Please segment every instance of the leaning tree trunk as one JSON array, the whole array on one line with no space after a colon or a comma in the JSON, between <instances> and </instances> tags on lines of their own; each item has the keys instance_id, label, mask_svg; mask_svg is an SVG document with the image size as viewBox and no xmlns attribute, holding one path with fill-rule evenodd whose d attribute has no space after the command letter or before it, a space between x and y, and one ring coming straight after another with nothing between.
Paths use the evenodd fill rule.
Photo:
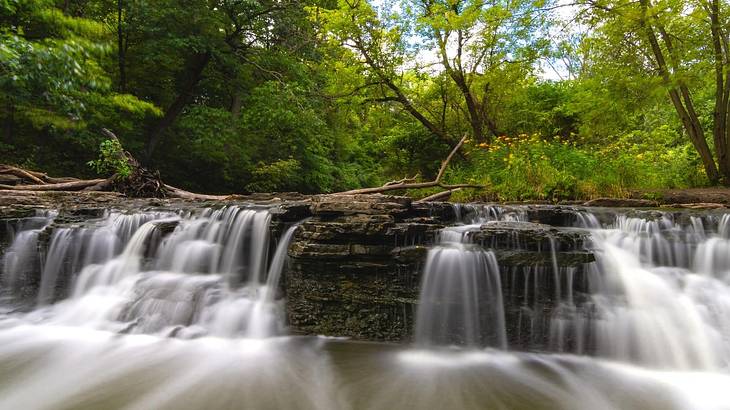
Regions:
<instances>
[{"instance_id":1,"label":"leaning tree trunk","mask_svg":"<svg viewBox=\"0 0 730 410\"><path fill-rule=\"evenodd\" d=\"M164 133L175 121L189 101L192 98L195 88L202 78L202 74L205 68L211 59L212 54L209 50L205 52L193 55L188 65L188 75L178 96L168 108L160 121L154 127L150 133L145 151L145 161L148 163L152 156Z\"/></svg>"},{"instance_id":2,"label":"leaning tree trunk","mask_svg":"<svg viewBox=\"0 0 730 410\"><path fill-rule=\"evenodd\" d=\"M649 19L649 0L639 0L642 11L640 23L648 39L658 72L663 82L669 89L668 93L671 101L691 142L699 154L708 178L715 185L720 179L718 169L705 137L704 132L694 108L691 95L686 85L680 84L677 88L672 81L667 61L654 28L654 22ZM669 36L663 35L663 39L671 57L673 48ZM660 33L665 34L663 27L659 26ZM677 62L674 61L675 70Z\"/></svg>"}]
</instances>

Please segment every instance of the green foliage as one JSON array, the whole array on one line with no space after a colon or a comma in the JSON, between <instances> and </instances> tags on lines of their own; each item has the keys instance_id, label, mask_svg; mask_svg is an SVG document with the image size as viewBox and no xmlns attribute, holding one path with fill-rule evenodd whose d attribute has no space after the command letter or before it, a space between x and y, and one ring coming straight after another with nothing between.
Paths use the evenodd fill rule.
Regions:
<instances>
[{"instance_id":1,"label":"green foliage","mask_svg":"<svg viewBox=\"0 0 730 410\"><path fill-rule=\"evenodd\" d=\"M253 173L252 182L247 185L247 189L254 192L268 192L275 191L281 187L291 186L291 182L297 180L302 170L301 164L295 159L291 158L286 160L278 160L270 164L259 163Z\"/></svg>"},{"instance_id":2,"label":"green foliage","mask_svg":"<svg viewBox=\"0 0 730 410\"><path fill-rule=\"evenodd\" d=\"M451 170L447 175L447 179L487 185L489 196L502 201L588 199L602 196L625 197L633 190L647 190L669 188L684 188L696 186L705 180L699 159L688 144L673 145L671 132L664 128L649 136L636 133L624 135L608 146L581 146L558 137L544 139L535 134L499 138L492 144L468 144L469 163ZM654 140L653 145L637 144L636 141Z\"/></svg>"},{"instance_id":3,"label":"green foliage","mask_svg":"<svg viewBox=\"0 0 730 410\"><path fill-rule=\"evenodd\" d=\"M116 174L119 178L126 178L131 175L132 169L125 155L124 150L119 141L115 139L103 140L99 147L99 155L98 159L90 161L86 163L100 175Z\"/></svg>"},{"instance_id":4,"label":"green foliage","mask_svg":"<svg viewBox=\"0 0 730 410\"><path fill-rule=\"evenodd\" d=\"M56 8L52 1L18 0L1 4L0 22L0 123L4 123L3 144L0 148L0 155L40 167L51 173L87 176L89 169L83 166L94 154L100 140L98 129L108 127L126 135L131 128L136 128L147 119L160 115L160 110L150 103L128 94L119 94L112 91L112 74L104 67L113 48L102 23L81 17L73 17Z\"/></svg>"},{"instance_id":5,"label":"green foliage","mask_svg":"<svg viewBox=\"0 0 730 410\"><path fill-rule=\"evenodd\" d=\"M434 178L440 163L463 134L473 139L454 159L445 177L452 183L486 184L489 191L463 190L457 199L550 200L627 195L636 189L643 192L705 185L705 169L667 97L668 88L686 83L711 149L715 94L710 33L705 9L680 0L656 0L649 10L654 22L664 24L675 44L673 57L679 61L668 82L657 76L642 29L640 4L609 0L576 6L587 32L562 35L550 9L556 3L542 0L491 1L402 0L382 3L341 1L293 1L107 0L56 2L49 0L0 0L0 162L19 163L59 175L128 174L128 164L121 160L121 146L157 170L173 185L200 192L297 191L312 193L341 191L419 175L423 180ZM541 73L547 63L565 66L564 80L547 80ZM150 159L145 157L146 148L159 127L159 144ZM104 140L97 130L111 128L122 142ZM723 17L729 8L726 0L721 2Z\"/></svg>"}]
</instances>

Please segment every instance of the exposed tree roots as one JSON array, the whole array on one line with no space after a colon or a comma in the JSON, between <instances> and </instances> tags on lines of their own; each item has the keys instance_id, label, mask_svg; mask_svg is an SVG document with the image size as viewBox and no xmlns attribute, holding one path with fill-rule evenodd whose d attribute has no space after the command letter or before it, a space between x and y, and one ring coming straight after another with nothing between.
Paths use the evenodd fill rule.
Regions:
<instances>
[{"instance_id":1,"label":"exposed tree roots","mask_svg":"<svg viewBox=\"0 0 730 410\"><path fill-rule=\"evenodd\" d=\"M0 184L0 189L18 191L112 191L122 193L130 197L138 197L177 198L193 200L218 200L231 199L230 195L210 195L193 193L169 185L164 183L157 172L152 172L140 166L134 168L130 176L121 179L117 174L105 179L94 179L84 180L72 178L50 178L41 173L7 165L0 165L0 181L7 183ZM49 182L51 181L67 181L65 182ZM43 175L42 179L39 175Z\"/></svg>"},{"instance_id":2,"label":"exposed tree roots","mask_svg":"<svg viewBox=\"0 0 730 410\"><path fill-rule=\"evenodd\" d=\"M75 178L53 178L43 173L29 170L10 165L0 165L0 189L19 191L111 191L118 192L130 197L161 198L169 197L196 200L218 200L230 198L227 196L208 195L193 193L165 184L157 171L151 171L143 167L129 152L125 151L120 154L129 165L130 173L124 176L115 174L108 178L83 180ZM112 132L106 129L102 129L102 133L109 139L118 139Z\"/></svg>"}]
</instances>

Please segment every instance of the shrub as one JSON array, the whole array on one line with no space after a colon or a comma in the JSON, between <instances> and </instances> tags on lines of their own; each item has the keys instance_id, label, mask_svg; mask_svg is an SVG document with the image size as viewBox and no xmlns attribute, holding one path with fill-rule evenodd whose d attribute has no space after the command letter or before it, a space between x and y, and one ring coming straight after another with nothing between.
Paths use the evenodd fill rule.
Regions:
<instances>
[{"instance_id":1,"label":"shrub","mask_svg":"<svg viewBox=\"0 0 730 410\"><path fill-rule=\"evenodd\" d=\"M687 144L675 144L670 130L661 127L649 133L635 132L618 137L614 142L606 146L583 145L557 137L545 138L535 135L501 136L490 144L469 142L464 149L469 161L449 170L446 178L450 181L488 185L487 197L501 201L587 199L601 196L626 197L634 190L645 190L667 188L683 188L696 186L705 180L701 165L692 147ZM458 198L462 200L474 199L476 191L459 194Z\"/></svg>"},{"instance_id":2,"label":"shrub","mask_svg":"<svg viewBox=\"0 0 730 410\"><path fill-rule=\"evenodd\" d=\"M125 178L131 175L132 169L129 163L122 147L119 141L115 139L106 139L100 144L99 151L99 156L97 160L89 161L87 164L95 170L99 175L108 174L115 174L121 178Z\"/></svg>"}]
</instances>

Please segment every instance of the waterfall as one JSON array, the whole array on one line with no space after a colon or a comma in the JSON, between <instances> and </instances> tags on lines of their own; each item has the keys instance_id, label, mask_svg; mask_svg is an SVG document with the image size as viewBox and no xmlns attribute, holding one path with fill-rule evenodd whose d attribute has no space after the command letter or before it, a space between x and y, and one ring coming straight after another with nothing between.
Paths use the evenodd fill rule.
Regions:
<instances>
[{"instance_id":1,"label":"waterfall","mask_svg":"<svg viewBox=\"0 0 730 410\"><path fill-rule=\"evenodd\" d=\"M519 220L520 213L505 212L502 208L490 206L486 207L458 207L455 213L471 224L447 228L439 232L437 245L429 250L420 287L419 303L416 314L415 341L418 346L458 345L471 347L488 346L507 348L505 323L499 267L493 253L469 244L468 234L471 229L477 229L481 224L490 220ZM464 217L465 210L468 218Z\"/></svg>"},{"instance_id":2,"label":"waterfall","mask_svg":"<svg viewBox=\"0 0 730 410\"><path fill-rule=\"evenodd\" d=\"M597 261L586 267L591 293L589 300L580 306L571 301L553 314L551 342L557 349L581 353L589 353L659 368L684 369L714 369L726 367L730 362L730 325L725 318L730 317L730 284L728 275L730 246L724 237L728 218L724 214L713 233L708 221L692 216L684 228L673 221L671 214L661 214L648 218L616 216L614 223L602 229L590 223L592 247ZM565 347L571 340L572 348Z\"/></svg>"},{"instance_id":3,"label":"waterfall","mask_svg":"<svg viewBox=\"0 0 730 410\"><path fill-rule=\"evenodd\" d=\"M718 369L730 365L730 325L725 318L730 317L730 239L726 239L730 220L726 214L720 217L688 215L680 225L671 213L657 212L638 215L617 214L613 222L602 227L597 216L585 211L576 212L573 223L590 232L586 251L594 253L596 261L582 266L559 267L557 243L553 236L548 235L546 244L551 258L540 265L522 267L522 271L500 271L494 252L470 243L470 233L496 221L525 221L525 213L499 207L462 205L456 209L463 223L439 231L436 245L429 250L424 267L416 319L415 340L419 346L448 345L506 347L504 302L502 295L504 278L524 275L522 280L510 279L510 283L521 283L522 307L516 317L529 319L530 339L546 332L549 348L555 351L597 355L657 368L680 369ZM578 274L586 284L587 294L574 294ZM553 295L545 295L546 280L552 283ZM515 242L506 245L516 249L523 245ZM550 304L537 304L539 292L544 301ZM526 328L519 322L511 325L519 329ZM543 320L542 311L550 312ZM513 289L510 294L521 293Z\"/></svg>"},{"instance_id":4,"label":"waterfall","mask_svg":"<svg viewBox=\"0 0 730 410\"><path fill-rule=\"evenodd\" d=\"M142 258L148 246L148 242L152 234L157 227L157 223L167 221L164 219L157 221L151 221L146 223L139 227L130 238L123 251L118 257L101 264L91 264L86 266L81 272L76 280L76 284L72 295L77 298L82 296L89 291L102 287L114 286L126 277L131 277L138 274L141 268ZM51 257L53 253L49 253L49 259L54 260L56 259ZM45 278L45 270L43 275Z\"/></svg>"},{"instance_id":5,"label":"waterfall","mask_svg":"<svg viewBox=\"0 0 730 410\"><path fill-rule=\"evenodd\" d=\"M266 337L281 333L284 327L280 301L276 299L276 288L286 260L288 245L298 225L290 226L280 239L272 260L268 261L271 213L267 209L229 206L218 209L206 209L184 215L166 212L130 214L107 212L99 220L84 224L53 228L47 251L41 261L42 266L37 301L40 306L55 303L42 313L31 312L31 316L50 323L98 328L123 333L157 334L187 338L208 335L228 337ZM43 227L23 230L17 234L4 259L5 282L12 284L18 281L24 261L38 255L38 236L41 230L51 226L50 218Z\"/></svg>"},{"instance_id":6,"label":"waterfall","mask_svg":"<svg viewBox=\"0 0 730 410\"><path fill-rule=\"evenodd\" d=\"M230 285L235 286L244 282L255 284L261 281L265 270L268 252L270 213L264 210L233 207L226 207L219 210L204 212L198 217L182 220L173 232L163 240L155 258L155 269L189 273L216 273L224 275Z\"/></svg>"},{"instance_id":7,"label":"waterfall","mask_svg":"<svg viewBox=\"0 0 730 410\"><path fill-rule=\"evenodd\" d=\"M506 348L506 335L502 305L499 271L494 255L490 252L477 249L469 249L466 245L437 246L429 252L423 275L416 321L415 339L417 344L424 346L440 345L491 346Z\"/></svg>"},{"instance_id":8,"label":"waterfall","mask_svg":"<svg viewBox=\"0 0 730 410\"><path fill-rule=\"evenodd\" d=\"M632 211L616 215L564 208L548 216L540 207L463 204L455 206L458 223L437 229L417 221L418 228L437 233L418 269L405 265L423 255L421 245L397 249L417 255L402 259L390 258L391 247L368 241L371 264L354 268L356 253L337 242L337 257L319 265L318 253L308 259L306 272L296 250L309 244L308 235L327 233L326 218L334 218L335 230L347 225L332 215L301 226L279 216L281 210L260 206L233 205L182 211L108 212L83 222L49 213L13 222L2 260L0 327L0 408L261 409L484 409L730 409L726 391L730 386L730 215ZM365 317L377 326L412 322L407 314L392 314L417 299L414 278L421 277L413 330L416 344L372 343L317 336L287 336L284 299L279 286L285 271L290 313L307 303L336 304L338 290L351 299L336 316L346 326ZM530 332L544 351L510 352L513 332ZM313 314L298 320L326 322L329 311L306 309ZM357 297L388 299L373 311ZM386 286L400 287L398 297L381 297ZM294 293L311 290L312 281L320 281L307 299ZM7 298L29 299L29 303L15 307ZM397 278L383 268L398 264ZM350 286L367 286L364 293L351 292ZM387 223L398 232L403 232L401 222ZM359 219L357 229L372 230ZM295 260L286 271L289 252Z\"/></svg>"},{"instance_id":9,"label":"waterfall","mask_svg":"<svg viewBox=\"0 0 730 410\"><path fill-rule=\"evenodd\" d=\"M282 307L275 297L280 278L287 256L288 246L298 226L297 223L288 229L280 239L269 268L266 282L260 282L261 275L255 275L245 287L237 291L233 291L202 313L201 321L204 326L211 329L211 334L229 337L238 335L253 338L262 338L280 334L283 330L283 320Z\"/></svg>"}]
</instances>

